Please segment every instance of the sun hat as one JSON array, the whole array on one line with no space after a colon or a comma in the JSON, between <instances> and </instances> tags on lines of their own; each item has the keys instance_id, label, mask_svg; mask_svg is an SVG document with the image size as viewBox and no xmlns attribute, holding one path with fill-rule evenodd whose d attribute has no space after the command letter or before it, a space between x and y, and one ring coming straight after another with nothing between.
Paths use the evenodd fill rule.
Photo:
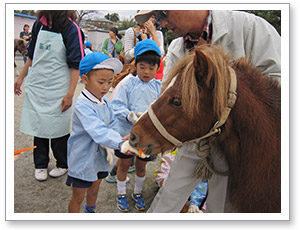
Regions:
<instances>
[{"instance_id":1,"label":"sun hat","mask_svg":"<svg viewBox=\"0 0 300 230\"><path fill-rule=\"evenodd\" d=\"M99 52L94 52L85 56L80 62L79 66L80 76L82 76L82 74L87 74L90 70L95 69L110 69L114 71L114 74L117 74L121 72L123 68L123 64L116 58L111 58L107 55L103 53Z\"/></svg>"},{"instance_id":2,"label":"sun hat","mask_svg":"<svg viewBox=\"0 0 300 230\"><path fill-rule=\"evenodd\" d=\"M135 15L135 19L138 23L142 24L149 20L149 18L153 15L155 10L139 10L137 14Z\"/></svg>"},{"instance_id":3,"label":"sun hat","mask_svg":"<svg viewBox=\"0 0 300 230\"><path fill-rule=\"evenodd\" d=\"M154 51L160 56L161 56L161 52L160 49L155 41L150 39L146 39L139 42L138 42L135 48L134 54L134 58L135 58L140 55L148 51Z\"/></svg>"},{"instance_id":4,"label":"sun hat","mask_svg":"<svg viewBox=\"0 0 300 230\"><path fill-rule=\"evenodd\" d=\"M90 48L92 47L92 45L90 41L88 41L84 43L84 45Z\"/></svg>"}]
</instances>

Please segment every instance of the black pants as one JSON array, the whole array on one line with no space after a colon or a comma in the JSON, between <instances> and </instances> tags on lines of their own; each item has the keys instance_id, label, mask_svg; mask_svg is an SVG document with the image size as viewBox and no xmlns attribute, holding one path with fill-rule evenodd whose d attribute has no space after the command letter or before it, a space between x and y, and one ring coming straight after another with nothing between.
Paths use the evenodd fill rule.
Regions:
<instances>
[{"instance_id":1,"label":"black pants","mask_svg":"<svg viewBox=\"0 0 300 230\"><path fill-rule=\"evenodd\" d=\"M51 148L53 152L53 154L56 160L56 167L63 168L68 168L67 163L67 142L70 135L70 134L67 135L62 137L50 139L44 138L34 137L34 145L38 147L34 149L33 153L35 168L37 169L41 169L48 168L49 158L49 140L51 140Z\"/></svg>"}]
</instances>

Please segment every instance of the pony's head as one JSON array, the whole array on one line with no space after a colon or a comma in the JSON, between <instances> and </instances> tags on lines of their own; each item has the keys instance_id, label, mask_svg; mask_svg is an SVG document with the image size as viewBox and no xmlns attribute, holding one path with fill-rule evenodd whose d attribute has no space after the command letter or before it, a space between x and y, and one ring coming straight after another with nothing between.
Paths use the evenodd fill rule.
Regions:
<instances>
[{"instance_id":1,"label":"pony's head","mask_svg":"<svg viewBox=\"0 0 300 230\"><path fill-rule=\"evenodd\" d=\"M14 44L15 42L14 46L15 44L15 51L17 50L21 53L25 51L27 48L27 44L25 40L23 39L15 39Z\"/></svg>"},{"instance_id":2,"label":"pony's head","mask_svg":"<svg viewBox=\"0 0 300 230\"><path fill-rule=\"evenodd\" d=\"M230 82L229 59L220 47L216 46L202 46L195 49L195 52L189 55L179 62L169 75L168 79L162 87L162 93L158 99L151 105L152 110L161 124L167 132L181 142L183 142L197 138L207 133L218 119L227 102L227 95ZM176 145L165 138L155 127L149 117L149 112L146 112L132 128L130 139L130 144L137 148L145 148L145 154L155 154L163 152L172 148Z\"/></svg>"}]
</instances>

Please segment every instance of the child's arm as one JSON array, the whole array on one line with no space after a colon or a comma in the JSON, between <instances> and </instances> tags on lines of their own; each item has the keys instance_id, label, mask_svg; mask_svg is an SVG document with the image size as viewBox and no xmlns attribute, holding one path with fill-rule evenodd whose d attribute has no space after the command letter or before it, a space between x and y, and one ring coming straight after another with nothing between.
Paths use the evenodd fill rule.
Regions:
<instances>
[{"instance_id":1,"label":"child's arm","mask_svg":"<svg viewBox=\"0 0 300 230\"><path fill-rule=\"evenodd\" d=\"M106 124L98 117L97 113L93 110L92 106L88 105L84 103L80 104L78 103L76 107L74 112L74 116L77 116L80 122L84 129L89 135L93 140L95 142L98 144L114 149L116 149L120 150L121 143L123 143L122 137L121 137L119 133L112 129L106 126Z\"/></svg>"},{"instance_id":2,"label":"child's arm","mask_svg":"<svg viewBox=\"0 0 300 230\"><path fill-rule=\"evenodd\" d=\"M120 86L120 87L116 93L113 100L112 99L111 105L113 109L115 116L121 121L127 121L128 123L127 116L130 112L131 112L128 107L129 107L128 93L128 89L131 84L131 83L130 79ZM129 85L128 83L129 81Z\"/></svg>"}]
</instances>

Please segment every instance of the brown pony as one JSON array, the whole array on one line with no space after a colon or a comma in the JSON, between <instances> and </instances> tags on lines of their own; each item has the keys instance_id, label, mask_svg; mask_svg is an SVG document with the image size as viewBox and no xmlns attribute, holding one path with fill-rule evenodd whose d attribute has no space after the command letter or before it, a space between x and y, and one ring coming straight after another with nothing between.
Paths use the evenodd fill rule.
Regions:
<instances>
[{"instance_id":1,"label":"brown pony","mask_svg":"<svg viewBox=\"0 0 300 230\"><path fill-rule=\"evenodd\" d=\"M219 118L226 105L231 80L229 68L234 70L237 80L237 99L226 122L221 128L221 132L215 139L215 143L219 145L222 149L229 167L228 195L234 212L265 212L270 213L281 212L281 88L277 81L263 74L248 61L242 58L230 65L230 57L226 56L221 48L217 46L202 46L196 48L194 53L183 59L173 70L163 88L163 93L152 105L152 110L166 131L179 140L183 142L197 138L206 134ZM145 154L158 154L174 147L174 145L160 134L151 121L147 111L135 124L132 129L129 144L139 149L144 148Z\"/></svg>"}]
</instances>

